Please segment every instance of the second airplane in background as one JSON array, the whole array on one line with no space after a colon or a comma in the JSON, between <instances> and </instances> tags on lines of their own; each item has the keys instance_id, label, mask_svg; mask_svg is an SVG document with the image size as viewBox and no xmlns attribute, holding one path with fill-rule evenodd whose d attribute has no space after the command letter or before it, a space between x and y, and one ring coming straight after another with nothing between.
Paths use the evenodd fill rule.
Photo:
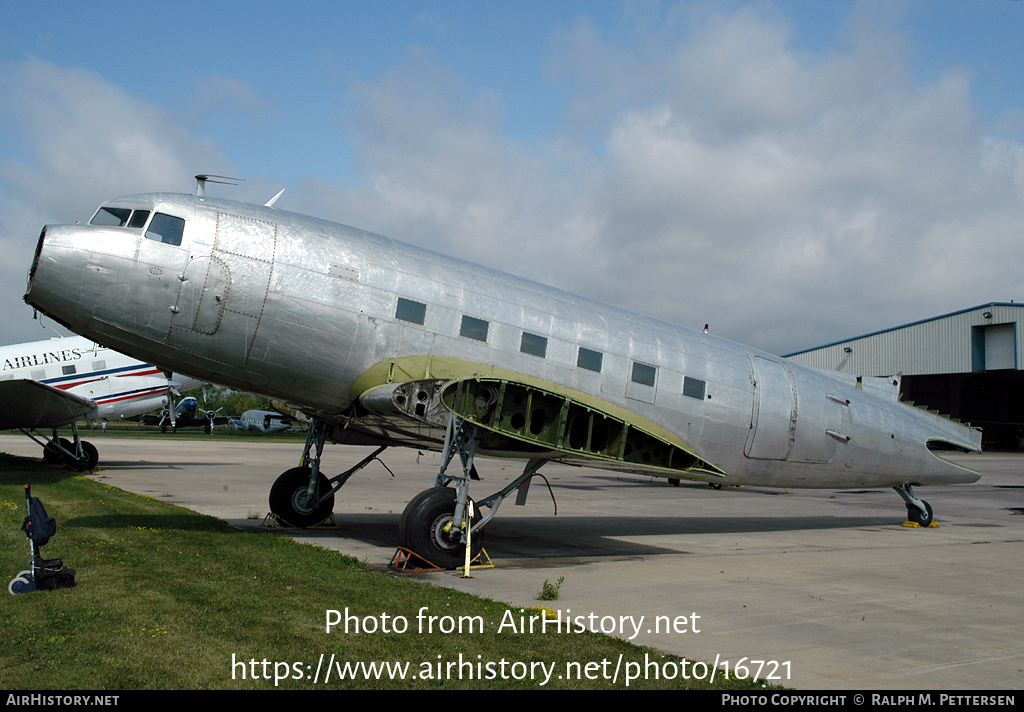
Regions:
<instances>
[{"instance_id":1,"label":"second airplane in background","mask_svg":"<svg viewBox=\"0 0 1024 712\"><path fill-rule=\"evenodd\" d=\"M156 367L95 343L80 335L0 347L0 430L20 429L43 446L45 458L50 461L62 461L78 469L92 469L98 461L98 452L90 442L81 440L76 425L78 421L99 418L108 421L130 419L152 410L168 406L172 388L188 389L200 385L199 381L182 377L173 382L167 374ZM71 425L73 440L58 437L57 428ZM51 430L51 437L47 439L37 433L38 428Z\"/></svg>"}]
</instances>

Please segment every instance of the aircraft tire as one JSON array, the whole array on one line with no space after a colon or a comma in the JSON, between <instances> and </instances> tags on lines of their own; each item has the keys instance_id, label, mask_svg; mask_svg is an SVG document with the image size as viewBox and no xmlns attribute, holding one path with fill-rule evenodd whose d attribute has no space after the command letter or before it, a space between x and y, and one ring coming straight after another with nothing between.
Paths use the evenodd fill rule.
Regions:
<instances>
[{"instance_id":1,"label":"aircraft tire","mask_svg":"<svg viewBox=\"0 0 1024 712\"><path fill-rule=\"evenodd\" d=\"M922 512L917 508L912 506L907 506L908 516L909 520L917 524L922 527L926 527L930 526L933 520L933 512L932 508L928 502L922 500L923 505L924 504L927 511L926 513Z\"/></svg>"},{"instance_id":2,"label":"aircraft tire","mask_svg":"<svg viewBox=\"0 0 1024 712\"><path fill-rule=\"evenodd\" d=\"M58 451L60 462L69 468L79 472L92 468L98 460L98 452L95 447L86 441L82 441L82 448L83 456L81 459L67 453L75 452L75 447L73 443L67 439L61 438L60 443L67 452Z\"/></svg>"},{"instance_id":3,"label":"aircraft tire","mask_svg":"<svg viewBox=\"0 0 1024 712\"><path fill-rule=\"evenodd\" d=\"M56 464L62 462L62 453L53 442L48 442L43 448L43 459L45 463Z\"/></svg>"},{"instance_id":4,"label":"aircraft tire","mask_svg":"<svg viewBox=\"0 0 1024 712\"><path fill-rule=\"evenodd\" d=\"M403 512L400 522L400 545L410 550L422 558L442 568L454 569L464 565L465 547L462 543L454 543L447 541L443 534L443 527L453 519L456 502L456 492L454 488L444 487L425 490L411 500ZM483 530L475 533L472 539L471 556L475 557L481 551L483 542Z\"/></svg>"},{"instance_id":5,"label":"aircraft tire","mask_svg":"<svg viewBox=\"0 0 1024 712\"><path fill-rule=\"evenodd\" d=\"M84 469L89 470L94 470L98 462L98 450L94 445L87 441L81 441L82 449L86 459Z\"/></svg>"},{"instance_id":6,"label":"aircraft tire","mask_svg":"<svg viewBox=\"0 0 1024 712\"><path fill-rule=\"evenodd\" d=\"M282 520L293 526L304 528L318 524L330 515L334 507L334 498L333 494L316 506L311 505L307 500L306 496L310 475L310 467L297 467L287 470L278 477L271 489L269 499L270 510ZM324 475L320 473L317 485L317 492L324 492L330 490L330 483Z\"/></svg>"}]
</instances>

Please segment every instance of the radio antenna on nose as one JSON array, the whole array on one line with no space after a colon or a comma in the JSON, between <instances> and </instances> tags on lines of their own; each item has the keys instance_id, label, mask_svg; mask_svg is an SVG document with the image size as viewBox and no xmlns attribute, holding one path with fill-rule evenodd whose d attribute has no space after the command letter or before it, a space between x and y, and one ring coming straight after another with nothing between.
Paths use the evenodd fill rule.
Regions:
<instances>
[{"instance_id":1,"label":"radio antenna on nose","mask_svg":"<svg viewBox=\"0 0 1024 712\"><path fill-rule=\"evenodd\" d=\"M230 185L237 185L245 179L209 174L200 174L195 176L197 183L196 197L201 200L205 198L205 187L207 182Z\"/></svg>"}]
</instances>

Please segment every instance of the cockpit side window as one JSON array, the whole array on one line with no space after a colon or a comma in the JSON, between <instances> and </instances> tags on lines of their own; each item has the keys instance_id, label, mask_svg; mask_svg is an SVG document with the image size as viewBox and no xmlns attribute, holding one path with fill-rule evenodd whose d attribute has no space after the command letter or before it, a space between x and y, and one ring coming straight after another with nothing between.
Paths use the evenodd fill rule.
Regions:
<instances>
[{"instance_id":1,"label":"cockpit side window","mask_svg":"<svg viewBox=\"0 0 1024 712\"><path fill-rule=\"evenodd\" d=\"M145 224L151 212L147 210L135 210L128 223L128 227L133 228L142 228Z\"/></svg>"},{"instance_id":2,"label":"cockpit side window","mask_svg":"<svg viewBox=\"0 0 1024 712\"><path fill-rule=\"evenodd\" d=\"M147 238L167 244L176 245L181 245L185 221L180 218L156 212L145 234Z\"/></svg>"},{"instance_id":3,"label":"cockpit side window","mask_svg":"<svg viewBox=\"0 0 1024 712\"><path fill-rule=\"evenodd\" d=\"M97 212L90 222L91 225L106 226L124 226L127 222L132 212L131 208L101 207Z\"/></svg>"}]
</instances>

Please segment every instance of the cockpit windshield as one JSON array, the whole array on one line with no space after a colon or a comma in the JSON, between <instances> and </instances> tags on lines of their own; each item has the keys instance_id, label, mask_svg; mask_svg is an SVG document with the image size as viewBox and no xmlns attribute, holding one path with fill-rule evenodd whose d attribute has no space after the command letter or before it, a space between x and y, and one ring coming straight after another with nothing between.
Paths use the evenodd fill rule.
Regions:
<instances>
[{"instance_id":1,"label":"cockpit windshield","mask_svg":"<svg viewBox=\"0 0 1024 712\"><path fill-rule=\"evenodd\" d=\"M97 212L90 222L91 225L102 226L127 226L133 228L140 228L145 225L150 214L150 210L134 210L126 208L103 206Z\"/></svg>"},{"instance_id":2,"label":"cockpit windshield","mask_svg":"<svg viewBox=\"0 0 1024 712\"><path fill-rule=\"evenodd\" d=\"M131 209L125 208L107 207L105 206L100 208L90 222L91 225L106 226L124 226L128 221L132 213Z\"/></svg>"},{"instance_id":3,"label":"cockpit windshield","mask_svg":"<svg viewBox=\"0 0 1024 712\"><path fill-rule=\"evenodd\" d=\"M108 206L101 206L89 224L96 226L107 226L137 228L145 228L145 238L171 245L180 245L183 237L185 221L181 218L157 212L146 210Z\"/></svg>"}]
</instances>

